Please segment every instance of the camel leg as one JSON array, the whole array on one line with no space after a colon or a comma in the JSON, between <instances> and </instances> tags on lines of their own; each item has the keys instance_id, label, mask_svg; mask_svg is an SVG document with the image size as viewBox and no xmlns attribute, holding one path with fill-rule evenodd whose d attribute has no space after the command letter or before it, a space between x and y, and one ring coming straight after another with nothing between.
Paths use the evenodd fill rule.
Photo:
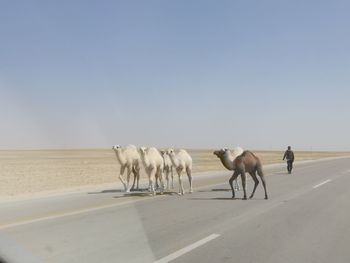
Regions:
<instances>
[{"instance_id":1,"label":"camel leg","mask_svg":"<svg viewBox=\"0 0 350 263\"><path fill-rule=\"evenodd\" d=\"M244 194L243 199L243 200L247 200L246 189L246 176L245 171L242 171L241 173L241 177L243 189Z\"/></svg>"},{"instance_id":2,"label":"camel leg","mask_svg":"<svg viewBox=\"0 0 350 263\"><path fill-rule=\"evenodd\" d=\"M164 190L163 174L163 173L162 169L158 169L157 174L158 174L160 189L160 193L163 194Z\"/></svg>"},{"instance_id":3,"label":"camel leg","mask_svg":"<svg viewBox=\"0 0 350 263\"><path fill-rule=\"evenodd\" d=\"M232 191L232 198L235 198L235 193L233 185L233 181L236 180L239 174L240 173L235 171L229 180L229 183L231 187Z\"/></svg>"},{"instance_id":4,"label":"camel leg","mask_svg":"<svg viewBox=\"0 0 350 263\"><path fill-rule=\"evenodd\" d=\"M238 180L237 179L233 180L235 181L235 187L234 185L235 190L239 191L240 189L238 182Z\"/></svg>"},{"instance_id":5,"label":"camel leg","mask_svg":"<svg viewBox=\"0 0 350 263\"><path fill-rule=\"evenodd\" d=\"M154 183L154 179L152 178L155 178L156 174L156 170L153 168L151 168L149 172L149 179L150 191L154 197L156 194L155 189L153 183Z\"/></svg>"},{"instance_id":6,"label":"camel leg","mask_svg":"<svg viewBox=\"0 0 350 263\"><path fill-rule=\"evenodd\" d=\"M134 176L133 182L132 186L130 190L133 191L135 186L136 178L137 176L135 167L133 165L132 170L132 172Z\"/></svg>"},{"instance_id":7,"label":"camel leg","mask_svg":"<svg viewBox=\"0 0 350 263\"><path fill-rule=\"evenodd\" d=\"M155 189L158 189L159 187L158 179L158 175L156 172L155 177Z\"/></svg>"},{"instance_id":8,"label":"camel leg","mask_svg":"<svg viewBox=\"0 0 350 263\"><path fill-rule=\"evenodd\" d=\"M189 193L193 193L192 179L191 170L188 166L186 169L186 172L188 177L190 188L190 189Z\"/></svg>"},{"instance_id":9,"label":"camel leg","mask_svg":"<svg viewBox=\"0 0 350 263\"><path fill-rule=\"evenodd\" d=\"M160 178L161 175L157 167L156 169L156 174L155 172L156 182L156 189L161 189L162 187L162 178Z\"/></svg>"},{"instance_id":10,"label":"camel leg","mask_svg":"<svg viewBox=\"0 0 350 263\"><path fill-rule=\"evenodd\" d=\"M127 179L126 192L130 192L129 184L130 180L130 176L132 172L132 168L130 167L128 167L127 170Z\"/></svg>"},{"instance_id":11,"label":"camel leg","mask_svg":"<svg viewBox=\"0 0 350 263\"><path fill-rule=\"evenodd\" d=\"M267 200L268 198L266 186L266 182L265 179L264 174L261 167L259 167L257 171L259 176L260 177L264 188L265 194L265 199Z\"/></svg>"},{"instance_id":12,"label":"camel leg","mask_svg":"<svg viewBox=\"0 0 350 263\"><path fill-rule=\"evenodd\" d=\"M170 174L168 167L166 170L165 168L166 178L167 184L166 189L169 190L170 189L169 178L169 172Z\"/></svg>"},{"instance_id":13,"label":"camel leg","mask_svg":"<svg viewBox=\"0 0 350 263\"><path fill-rule=\"evenodd\" d=\"M179 193L180 195L184 195L184 190L182 180L182 168L181 168L177 169L177 170L179 182Z\"/></svg>"},{"instance_id":14,"label":"camel leg","mask_svg":"<svg viewBox=\"0 0 350 263\"><path fill-rule=\"evenodd\" d=\"M171 188L174 189L174 180L173 167L169 168L171 169L171 174L172 184Z\"/></svg>"},{"instance_id":15,"label":"camel leg","mask_svg":"<svg viewBox=\"0 0 350 263\"><path fill-rule=\"evenodd\" d=\"M124 172L126 167L127 166L123 165L120 167L120 173L119 178L122 183L124 187L124 191L125 191L127 190L126 183L123 177Z\"/></svg>"},{"instance_id":16,"label":"camel leg","mask_svg":"<svg viewBox=\"0 0 350 263\"><path fill-rule=\"evenodd\" d=\"M149 181L148 191L151 191L153 181L151 181L151 177L150 173L151 175L151 170L147 168L146 169L146 173L148 177Z\"/></svg>"},{"instance_id":17,"label":"camel leg","mask_svg":"<svg viewBox=\"0 0 350 263\"><path fill-rule=\"evenodd\" d=\"M137 179L137 183L136 190L139 190L139 186L140 172L140 167L137 167L136 172Z\"/></svg>"},{"instance_id":18,"label":"camel leg","mask_svg":"<svg viewBox=\"0 0 350 263\"><path fill-rule=\"evenodd\" d=\"M139 185L140 173L140 169L137 165L137 167L134 167L133 171L134 175L134 181L133 185L131 189L133 190L139 190ZM135 181L136 179L136 189L134 187Z\"/></svg>"},{"instance_id":19,"label":"camel leg","mask_svg":"<svg viewBox=\"0 0 350 263\"><path fill-rule=\"evenodd\" d=\"M257 187L259 183L259 182L255 173L255 172L256 171L250 173L251 177L252 176L254 183L254 188L249 198L251 198L249 199L253 198L254 195Z\"/></svg>"},{"instance_id":20,"label":"camel leg","mask_svg":"<svg viewBox=\"0 0 350 263\"><path fill-rule=\"evenodd\" d=\"M130 189L132 191L136 190L134 189L136 180L136 175L133 171L134 178L133 179L133 183Z\"/></svg>"}]
</instances>

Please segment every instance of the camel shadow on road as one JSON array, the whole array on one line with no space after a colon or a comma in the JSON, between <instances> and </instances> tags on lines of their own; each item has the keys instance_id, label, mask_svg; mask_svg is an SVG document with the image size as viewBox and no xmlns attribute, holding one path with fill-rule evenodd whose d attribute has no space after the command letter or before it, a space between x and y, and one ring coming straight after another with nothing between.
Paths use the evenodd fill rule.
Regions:
<instances>
[{"instance_id":1,"label":"camel shadow on road","mask_svg":"<svg viewBox=\"0 0 350 263\"><path fill-rule=\"evenodd\" d=\"M112 193L121 193L125 191L118 189L107 189L109 190L104 190L97 192L88 192L88 194L97 194Z\"/></svg>"},{"instance_id":2,"label":"camel shadow on road","mask_svg":"<svg viewBox=\"0 0 350 263\"><path fill-rule=\"evenodd\" d=\"M94 192L89 192L86 194L104 194L119 193L122 195L114 196L113 198L133 197L147 197L152 196L152 195L147 188L142 188L144 189L133 190L130 192L125 192L124 190L120 189L108 189L100 191ZM165 191L161 194L160 192L156 192L156 194L157 196L162 195L179 195L175 192L173 191Z\"/></svg>"},{"instance_id":3,"label":"camel shadow on road","mask_svg":"<svg viewBox=\"0 0 350 263\"><path fill-rule=\"evenodd\" d=\"M94 192L88 192L88 194L100 194L117 193L123 193L127 195L128 194L139 193L148 192L148 189L145 188L134 190L131 190L131 192L127 193L126 194L125 190L121 189L108 189L100 191Z\"/></svg>"},{"instance_id":4,"label":"camel shadow on road","mask_svg":"<svg viewBox=\"0 0 350 263\"><path fill-rule=\"evenodd\" d=\"M249 198L245 200L244 199L240 197L236 198L226 197L217 197L213 198L189 198L188 200L202 201L206 201L211 200L211 201L226 200L237 201L235 200L248 201L265 201L265 199L263 198L257 198L249 199Z\"/></svg>"},{"instance_id":5,"label":"camel shadow on road","mask_svg":"<svg viewBox=\"0 0 350 263\"><path fill-rule=\"evenodd\" d=\"M217 197L213 198L189 198L189 200L203 201L214 200L232 200L230 201L238 200L242 200L242 198L238 198L224 197Z\"/></svg>"},{"instance_id":6,"label":"camel shadow on road","mask_svg":"<svg viewBox=\"0 0 350 263\"><path fill-rule=\"evenodd\" d=\"M200 192L222 192L220 191L224 192L228 192L232 190L227 188L228 189L221 188L223 189L219 188L217 189L203 190L197 191Z\"/></svg>"},{"instance_id":7,"label":"camel shadow on road","mask_svg":"<svg viewBox=\"0 0 350 263\"><path fill-rule=\"evenodd\" d=\"M154 196L148 191L145 191L143 192L135 192L125 193L121 196L115 196L112 198L116 198L133 197L150 197ZM173 192L163 192L162 194L158 192L157 191L156 196L160 196L169 195L169 196L174 195L178 195L177 193Z\"/></svg>"}]
</instances>

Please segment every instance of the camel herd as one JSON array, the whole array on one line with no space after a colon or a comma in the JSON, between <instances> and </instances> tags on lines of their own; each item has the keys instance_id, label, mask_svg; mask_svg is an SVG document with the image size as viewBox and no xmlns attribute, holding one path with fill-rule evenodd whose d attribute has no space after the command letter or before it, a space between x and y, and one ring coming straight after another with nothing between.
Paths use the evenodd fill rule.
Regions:
<instances>
[{"instance_id":1,"label":"camel herd","mask_svg":"<svg viewBox=\"0 0 350 263\"><path fill-rule=\"evenodd\" d=\"M166 189L170 190L170 176L171 178L171 188L174 189L173 178L173 169L175 169L178 175L179 187L179 194L182 195L185 193L182 180L182 174L186 172L189 182L189 192L193 193L192 176L192 159L186 150L181 149L176 152L172 149L163 150L159 150L153 147L146 148L142 147L138 148L133 145L128 145L124 147L116 145L112 147L115 153L120 166L120 172L119 177L123 185L126 192L133 190L139 190L140 169L142 164L148 177L149 183L149 190L154 196L156 193L156 188L159 188L161 193L163 193L165 186L163 175L165 174L166 184ZM229 181L232 192L232 198L235 198L235 191L238 187L237 181L237 177L241 175L243 190L243 199L247 199L246 190L246 173L250 174L254 182L254 188L249 198L253 197L259 182L257 175L260 177L265 191L265 199L268 199L266 184L261 162L258 157L249 151L244 151L239 146L231 151L227 148L223 148L213 152L220 160L225 168L234 172ZM132 172L134 176L132 187L130 185L130 178ZM127 177L125 181L124 177L125 169L127 172ZM236 186L233 188L233 181L235 181Z\"/></svg>"},{"instance_id":2,"label":"camel herd","mask_svg":"<svg viewBox=\"0 0 350 263\"><path fill-rule=\"evenodd\" d=\"M173 187L173 169L175 169L178 175L179 185L179 194L182 195L185 193L182 180L182 175L184 171L187 173L190 187L189 192L193 193L192 178L192 157L186 152L188 151L182 149L176 152L172 149L161 151L153 147L148 148L142 147L138 148L133 145L129 145L123 148L118 145L113 146L117 159L120 165L120 173L119 177L123 185L126 192L139 189L139 182L141 165L143 165L149 180L149 190L154 196L156 193L156 189L155 185L156 181L159 181L160 192L163 193L165 187L163 179L163 175L165 172L167 183L167 189L170 189L170 174L172 181L172 189ZM130 188L130 176L132 172L134 175L134 180L132 185ZM127 177L125 182L124 175L125 169L127 172ZM134 187L136 182L136 188Z\"/></svg>"}]
</instances>

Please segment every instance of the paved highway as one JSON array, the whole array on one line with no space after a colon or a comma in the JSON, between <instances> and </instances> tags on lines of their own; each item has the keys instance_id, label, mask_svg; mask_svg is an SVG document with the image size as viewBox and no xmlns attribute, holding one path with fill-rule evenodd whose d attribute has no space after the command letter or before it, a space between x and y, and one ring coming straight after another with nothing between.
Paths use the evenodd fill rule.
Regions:
<instances>
[{"instance_id":1,"label":"paved highway","mask_svg":"<svg viewBox=\"0 0 350 263\"><path fill-rule=\"evenodd\" d=\"M0 203L0 258L6 262L60 262L233 262L322 262L350 262L350 205L350 158L342 158L311 162L297 163L292 175L287 175L285 167L280 165L266 166L267 182L269 200L264 200L262 185L258 186L254 199L245 201L240 199L232 200L228 182L230 172L210 173L194 177L195 193L182 196L172 193L150 198L145 192L125 194L115 188L101 189L93 191L67 194L34 199ZM252 190L253 182L248 180L248 194ZM242 197L243 192L239 191L235 196Z\"/></svg>"}]
</instances>

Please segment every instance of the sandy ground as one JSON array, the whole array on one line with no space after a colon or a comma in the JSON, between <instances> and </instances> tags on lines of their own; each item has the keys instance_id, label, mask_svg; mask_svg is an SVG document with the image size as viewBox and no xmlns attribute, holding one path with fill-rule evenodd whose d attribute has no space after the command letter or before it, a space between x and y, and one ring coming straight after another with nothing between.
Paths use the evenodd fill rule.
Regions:
<instances>
[{"instance_id":1,"label":"sandy ground","mask_svg":"<svg viewBox=\"0 0 350 263\"><path fill-rule=\"evenodd\" d=\"M92 150L52 150L0 151L0 198L5 198L41 192L54 191L60 191L78 187L118 182L119 166L113 151L108 149L94 149ZM218 158L212 154L213 150L189 150L194 162L193 167L193 173L208 171L224 170ZM342 152L295 152L296 160L307 160L318 159L328 157L349 156L350 153ZM279 151L254 151L255 154L261 158L263 164L281 163L283 152ZM140 176L145 178L144 171Z\"/></svg>"}]
</instances>

